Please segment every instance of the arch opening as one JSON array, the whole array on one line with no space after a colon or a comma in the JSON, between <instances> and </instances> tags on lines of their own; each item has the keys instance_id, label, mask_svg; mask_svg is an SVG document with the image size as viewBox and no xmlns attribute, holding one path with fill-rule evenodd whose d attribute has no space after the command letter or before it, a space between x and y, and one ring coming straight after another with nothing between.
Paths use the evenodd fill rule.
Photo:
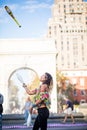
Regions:
<instances>
[{"instance_id":1,"label":"arch opening","mask_svg":"<svg viewBox=\"0 0 87 130\"><path fill-rule=\"evenodd\" d=\"M38 74L33 69L25 67L21 67L23 68L19 68L13 71L10 76L8 80L8 109L6 113L9 114L15 114L13 113L22 114L23 112L23 108L25 103L25 99L26 99L28 95L22 86L24 82L26 85L27 83L27 85L30 90L36 88L39 84L40 81L39 80ZM32 101L33 97L33 96L30 96Z\"/></svg>"}]
</instances>

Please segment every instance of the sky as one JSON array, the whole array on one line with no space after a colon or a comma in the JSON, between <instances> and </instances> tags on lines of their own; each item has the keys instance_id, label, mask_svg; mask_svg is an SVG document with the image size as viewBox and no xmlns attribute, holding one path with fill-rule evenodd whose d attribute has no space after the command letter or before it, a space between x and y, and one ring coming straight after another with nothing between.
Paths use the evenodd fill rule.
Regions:
<instances>
[{"instance_id":1,"label":"sky","mask_svg":"<svg viewBox=\"0 0 87 130\"><path fill-rule=\"evenodd\" d=\"M11 38L39 38L45 36L47 34L48 22L48 21L52 14L51 13L51 8L54 2L54 0L0 0L0 39ZM19 23L20 23L21 27L20 29L19 27L6 11L4 7L7 6L11 9L11 10L13 14Z\"/></svg>"},{"instance_id":2,"label":"sky","mask_svg":"<svg viewBox=\"0 0 87 130\"><path fill-rule=\"evenodd\" d=\"M52 11L51 11L54 0L0 0L0 39L11 38L38 38L46 36L48 27L48 21L52 16ZM4 7L7 6L11 9L11 10L13 14L19 23L20 23L21 27L20 29L17 24L15 22L7 13ZM87 0L83 0L86 1L87 1Z\"/></svg>"}]
</instances>

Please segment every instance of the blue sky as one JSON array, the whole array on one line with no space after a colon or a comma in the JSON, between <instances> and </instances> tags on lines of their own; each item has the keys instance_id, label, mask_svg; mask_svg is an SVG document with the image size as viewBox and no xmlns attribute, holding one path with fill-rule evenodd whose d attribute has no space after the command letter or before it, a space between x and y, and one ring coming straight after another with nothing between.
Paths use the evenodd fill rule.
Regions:
<instances>
[{"instance_id":1,"label":"blue sky","mask_svg":"<svg viewBox=\"0 0 87 130\"><path fill-rule=\"evenodd\" d=\"M47 34L48 21L51 16L52 18L51 9L51 8L54 2L54 0L0 0L0 38L38 38L42 37ZM6 5L11 9L14 15L18 21L21 25L23 27L19 28L10 16L9 16L4 8Z\"/></svg>"},{"instance_id":2,"label":"blue sky","mask_svg":"<svg viewBox=\"0 0 87 130\"><path fill-rule=\"evenodd\" d=\"M54 0L0 0L0 38L39 38L45 35L46 35L47 32L48 20L51 16L51 8L53 4ZM16 18L21 25L22 26L20 29L14 21L7 13L4 7L6 5L10 8Z\"/></svg>"}]
</instances>

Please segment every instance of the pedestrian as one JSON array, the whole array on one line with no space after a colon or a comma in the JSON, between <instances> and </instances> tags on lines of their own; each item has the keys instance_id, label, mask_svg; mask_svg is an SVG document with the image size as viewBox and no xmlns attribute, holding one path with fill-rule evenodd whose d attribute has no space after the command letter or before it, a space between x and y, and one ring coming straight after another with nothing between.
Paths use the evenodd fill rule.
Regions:
<instances>
[{"instance_id":1,"label":"pedestrian","mask_svg":"<svg viewBox=\"0 0 87 130\"><path fill-rule=\"evenodd\" d=\"M72 123L75 124L75 122L74 117L72 111L73 113L73 104L71 100L67 97L64 97L64 99L66 102L66 106L64 110L65 116L64 121L63 119L63 123L66 123L66 121L68 117L69 114L72 120Z\"/></svg>"},{"instance_id":2,"label":"pedestrian","mask_svg":"<svg viewBox=\"0 0 87 130\"><path fill-rule=\"evenodd\" d=\"M28 117L30 116L30 112L29 109L32 104L30 97L28 96L27 98L23 109L24 109L25 122L24 125L28 125L27 126L31 125L31 123L32 119L30 118L29 120Z\"/></svg>"},{"instance_id":3,"label":"pedestrian","mask_svg":"<svg viewBox=\"0 0 87 130\"><path fill-rule=\"evenodd\" d=\"M2 119L3 107L4 98L2 94L0 92L0 130L2 130Z\"/></svg>"},{"instance_id":4,"label":"pedestrian","mask_svg":"<svg viewBox=\"0 0 87 130\"><path fill-rule=\"evenodd\" d=\"M30 109L31 113L32 113L33 108L37 107L38 114L36 118L34 123L33 130L39 130L40 127L41 129L42 130L47 130L47 120L49 116L49 110L48 106L50 103L50 91L52 87L51 88L52 80L52 76L48 73L43 74L40 78L41 86L40 84L39 88L35 89L30 91L24 83L23 86L28 94L30 95L34 95L35 93L35 98L34 96L35 102Z\"/></svg>"}]
</instances>

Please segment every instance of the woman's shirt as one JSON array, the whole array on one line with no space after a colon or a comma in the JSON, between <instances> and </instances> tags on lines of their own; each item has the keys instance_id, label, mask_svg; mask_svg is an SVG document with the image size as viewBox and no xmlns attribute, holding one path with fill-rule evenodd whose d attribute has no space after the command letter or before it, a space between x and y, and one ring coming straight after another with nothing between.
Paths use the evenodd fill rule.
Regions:
<instances>
[{"instance_id":1,"label":"woman's shirt","mask_svg":"<svg viewBox=\"0 0 87 130\"><path fill-rule=\"evenodd\" d=\"M69 109L70 107L73 111L73 104L69 99L66 103L68 106Z\"/></svg>"},{"instance_id":2,"label":"woman's shirt","mask_svg":"<svg viewBox=\"0 0 87 130\"><path fill-rule=\"evenodd\" d=\"M38 104L38 108L39 107L43 104L47 106L48 108L50 106L50 102L49 93L47 92L39 92L39 90L34 98L34 102L38 102L36 101L41 100L40 104Z\"/></svg>"},{"instance_id":3,"label":"woman's shirt","mask_svg":"<svg viewBox=\"0 0 87 130\"><path fill-rule=\"evenodd\" d=\"M29 110L29 108L32 104L32 102L31 101L27 101L25 104L25 110Z\"/></svg>"}]
</instances>

